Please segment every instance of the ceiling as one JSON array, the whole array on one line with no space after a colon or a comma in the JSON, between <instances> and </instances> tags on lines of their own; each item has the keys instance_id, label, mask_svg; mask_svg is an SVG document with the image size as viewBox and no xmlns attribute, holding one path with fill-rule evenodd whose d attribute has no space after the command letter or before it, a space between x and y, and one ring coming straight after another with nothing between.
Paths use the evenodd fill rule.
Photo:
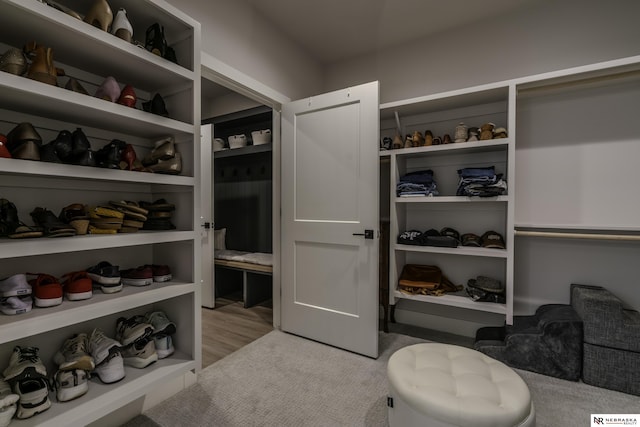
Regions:
<instances>
[{"instance_id":1,"label":"ceiling","mask_svg":"<svg viewBox=\"0 0 640 427\"><path fill-rule=\"evenodd\" d=\"M391 47L422 38L429 35L449 30L477 21L494 19L498 15L504 14L539 0L320 0L245 0L270 22L277 27L290 39L295 41L309 54L322 64L328 64Z\"/></svg>"}]
</instances>

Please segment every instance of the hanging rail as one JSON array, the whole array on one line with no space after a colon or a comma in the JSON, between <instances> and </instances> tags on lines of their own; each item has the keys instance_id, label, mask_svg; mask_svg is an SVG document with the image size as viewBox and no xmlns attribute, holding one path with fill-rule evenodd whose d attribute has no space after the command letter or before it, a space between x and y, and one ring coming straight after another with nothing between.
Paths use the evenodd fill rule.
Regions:
<instances>
[{"instance_id":1,"label":"hanging rail","mask_svg":"<svg viewBox=\"0 0 640 427\"><path fill-rule=\"evenodd\" d=\"M519 230L515 230L515 235L518 236L532 237L555 238L577 239L590 240L602 240L625 241L640 241L640 235L626 234L606 234L584 233L580 233L560 231L539 231Z\"/></svg>"}]
</instances>

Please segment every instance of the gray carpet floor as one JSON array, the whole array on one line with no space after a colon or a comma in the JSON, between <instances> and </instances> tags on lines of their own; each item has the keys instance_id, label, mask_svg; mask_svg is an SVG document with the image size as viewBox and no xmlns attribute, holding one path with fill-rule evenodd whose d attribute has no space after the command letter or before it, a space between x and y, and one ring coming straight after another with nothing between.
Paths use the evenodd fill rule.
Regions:
<instances>
[{"instance_id":1,"label":"gray carpet floor","mask_svg":"<svg viewBox=\"0 0 640 427\"><path fill-rule=\"evenodd\" d=\"M380 356L375 360L275 330L201 371L197 383L125 424L126 427L237 426L387 426L386 401L387 390L386 365L390 355L398 349L425 340L395 333L380 333ZM571 382L529 372L516 370L529 386L537 413L537 426L590 426L590 413L640 413L640 397L594 387L578 382Z\"/></svg>"}]
</instances>

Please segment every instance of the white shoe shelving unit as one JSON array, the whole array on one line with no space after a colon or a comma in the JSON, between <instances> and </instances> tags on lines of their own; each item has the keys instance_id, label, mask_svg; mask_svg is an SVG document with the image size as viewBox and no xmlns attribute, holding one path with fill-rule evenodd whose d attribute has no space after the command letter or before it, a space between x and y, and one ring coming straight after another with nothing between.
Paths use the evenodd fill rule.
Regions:
<instances>
[{"instance_id":1,"label":"white shoe shelving unit","mask_svg":"<svg viewBox=\"0 0 640 427\"><path fill-rule=\"evenodd\" d=\"M513 188L515 144L514 140L515 124L512 100L514 88L507 85L489 85L381 105L381 137L393 137L397 131L396 114L400 122L402 136L418 131L424 134L427 129L441 138L446 134L453 136L458 123L463 122L469 127L478 127L488 122L508 129L509 138L465 142L381 151L380 156L389 167L390 265L390 302L393 306L403 299L504 315L507 322L512 322L513 280ZM464 291L441 296L409 295L398 291L397 284L405 264L437 265L453 283L466 286L467 281L481 274L500 280L506 286L506 304L473 301ZM506 245L505 250L460 246L453 248L397 244L397 238L403 231L412 230L423 232L429 229L439 230L448 226L462 234L473 233L479 236L492 229L504 237ZM507 195L486 198L457 196L458 178L457 170L462 168L495 166L496 173L501 173L508 184ZM439 196L430 197L396 197L396 185L403 174L426 169L433 170Z\"/></svg>"},{"instance_id":2,"label":"white shoe shelving unit","mask_svg":"<svg viewBox=\"0 0 640 427\"><path fill-rule=\"evenodd\" d=\"M139 160L149 153L155 141L169 135L174 137L183 162L181 175L168 175L11 159L0 159L0 196L16 204L21 222L34 224L29 214L36 206L48 209L57 216L63 207L73 203L102 205L111 200L154 201L163 198L177 207L171 218L176 230L145 231L129 234L76 236L62 238L0 239L0 279L19 273L47 273L59 277L66 273L85 269L104 260L126 269L145 264L168 264L173 274L173 281L142 287L125 286L121 293L105 294L95 287L93 298L82 301L64 301L61 305L49 308L33 308L31 312L14 316L0 315L0 373L7 365L14 346L37 346L50 377L56 372L52 356L72 334L100 328L109 336L115 336L116 319L162 309L178 326L173 338L176 353L143 369L127 368L123 381L108 385L92 379L87 394L71 402L57 403L53 390L49 395L53 405L50 409L29 419L12 421L12 425L86 425L111 413L169 381L199 369L201 362L201 308L200 165L200 24L162 0L109 0L113 13L123 6L134 28L134 39L144 43L146 29L157 22L164 27L167 43L175 49L178 60L176 64L70 16L36 0L0 0L0 54L11 47L20 48L31 40L52 49L55 65L79 81L91 95L107 76L113 76L121 85L132 84L139 100L135 109L64 89L68 77L58 77L58 87L0 71L0 133L6 134L21 122L30 122L41 136L44 144L55 139L59 131L81 128L89 139L95 152L115 138L133 144ZM162 96L170 115L166 118L143 111L141 102L151 100L157 92ZM77 0L57 1L81 14L86 13L93 3Z\"/></svg>"}]
</instances>

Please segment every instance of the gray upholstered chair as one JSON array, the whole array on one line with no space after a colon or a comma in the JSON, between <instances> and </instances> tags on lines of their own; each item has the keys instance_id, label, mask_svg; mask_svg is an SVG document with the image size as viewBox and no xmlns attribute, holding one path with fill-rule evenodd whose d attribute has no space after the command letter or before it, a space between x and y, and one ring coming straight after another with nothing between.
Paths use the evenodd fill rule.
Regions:
<instances>
[{"instance_id":1,"label":"gray upholstered chair","mask_svg":"<svg viewBox=\"0 0 640 427\"><path fill-rule=\"evenodd\" d=\"M584 332L583 381L588 384L640 396L640 312L624 308L621 300L603 287L571 284L571 304L584 322Z\"/></svg>"},{"instance_id":2,"label":"gray upholstered chair","mask_svg":"<svg viewBox=\"0 0 640 427\"><path fill-rule=\"evenodd\" d=\"M571 305L550 304L539 307L533 316L515 316L513 324L499 327L485 327L477 330L474 348L512 367L534 372L563 379L576 381L580 379L582 367L583 322Z\"/></svg>"}]
</instances>

